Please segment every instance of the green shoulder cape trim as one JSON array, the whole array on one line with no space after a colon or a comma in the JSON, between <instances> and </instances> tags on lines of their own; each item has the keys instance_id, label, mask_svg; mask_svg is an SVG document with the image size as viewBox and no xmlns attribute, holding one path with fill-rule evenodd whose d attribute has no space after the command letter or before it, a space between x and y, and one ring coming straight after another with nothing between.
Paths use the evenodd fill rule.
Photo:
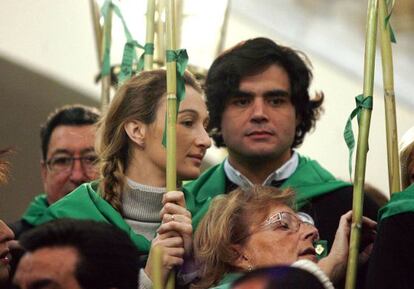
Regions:
<instances>
[{"instance_id":1,"label":"green shoulder cape trim","mask_svg":"<svg viewBox=\"0 0 414 289\"><path fill-rule=\"evenodd\" d=\"M33 201L29 204L29 206L21 218L30 224L34 225L35 222L39 217L43 215L49 206L47 199L47 195L46 194L43 194L36 196Z\"/></svg>"},{"instance_id":2,"label":"green shoulder cape trim","mask_svg":"<svg viewBox=\"0 0 414 289\"><path fill-rule=\"evenodd\" d=\"M212 287L211 289L226 289L230 288L232 283L244 275L241 273L228 273L226 274L225 274L219 283L216 287Z\"/></svg>"},{"instance_id":3,"label":"green shoulder cape trim","mask_svg":"<svg viewBox=\"0 0 414 289\"><path fill-rule=\"evenodd\" d=\"M83 219L106 222L114 225L125 232L131 239L141 253L148 253L150 248L150 241L145 238L144 236L136 234L133 230L124 220L118 211L117 211L97 193L98 182L91 182L82 185L72 192L53 204L40 216L31 223L36 226L55 219L68 217L67 218Z\"/></svg>"},{"instance_id":4,"label":"green shoulder cape trim","mask_svg":"<svg viewBox=\"0 0 414 289\"><path fill-rule=\"evenodd\" d=\"M316 161L303 156L299 155L299 163L297 168L290 178L287 179L282 186L282 188L291 188L296 191L296 196L297 208L299 209L309 202L313 198L329 193L334 190L351 185L350 183L336 179L330 172L325 169ZM202 174L199 178L194 181L189 183L184 186L184 192L186 196L186 204L193 216L193 227L197 228L199 222L207 211L212 198L218 195L225 193L225 188L226 178L224 170L224 161L222 163L211 168Z\"/></svg>"},{"instance_id":5,"label":"green shoulder cape trim","mask_svg":"<svg viewBox=\"0 0 414 289\"><path fill-rule=\"evenodd\" d=\"M398 193L394 193L391 197L390 201L383 207L379 211L379 215L378 220L382 221L383 219L399 214L405 213L414 212L414 183L404 190Z\"/></svg>"}]
</instances>

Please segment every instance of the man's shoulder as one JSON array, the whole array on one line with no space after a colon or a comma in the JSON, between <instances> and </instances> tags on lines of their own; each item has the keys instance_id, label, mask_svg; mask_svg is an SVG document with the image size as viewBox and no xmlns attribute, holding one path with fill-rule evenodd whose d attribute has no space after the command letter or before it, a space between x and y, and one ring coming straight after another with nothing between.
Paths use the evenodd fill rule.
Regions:
<instances>
[{"instance_id":1,"label":"man's shoulder","mask_svg":"<svg viewBox=\"0 0 414 289\"><path fill-rule=\"evenodd\" d=\"M224 170L224 161L218 164L211 167L204 172L196 179L186 184L184 187L185 190L193 194L197 195L201 192L203 192L211 187L219 188L223 187L223 191L220 190L220 193L224 193L225 184L226 178Z\"/></svg>"}]
</instances>

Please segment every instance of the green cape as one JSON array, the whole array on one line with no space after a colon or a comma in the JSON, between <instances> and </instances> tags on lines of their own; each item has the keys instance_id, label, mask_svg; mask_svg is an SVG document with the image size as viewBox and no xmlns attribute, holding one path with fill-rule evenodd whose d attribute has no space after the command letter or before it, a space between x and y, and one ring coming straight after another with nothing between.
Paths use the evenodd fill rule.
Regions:
<instances>
[{"instance_id":1,"label":"green cape","mask_svg":"<svg viewBox=\"0 0 414 289\"><path fill-rule=\"evenodd\" d=\"M391 197L390 201L383 207L379 211L379 215L378 220L382 221L383 219L399 214L411 212L414 212L414 183L404 190L398 193L394 193Z\"/></svg>"},{"instance_id":2,"label":"green cape","mask_svg":"<svg viewBox=\"0 0 414 289\"><path fill-rule=\"evenodd\" d=\"M232 283L244 275L241 273L229 273L225 274L217 286L209 288L212 289L226 289L230 288Z\"/></svg>"},{"instance_id":3,"label":"green cape","mask_svg":"<svg viewBox=\"0 0 414 289\"><path fill-rule=\"evenodd\" d=\"M139 253L148 253L150 248L150 241L145 238L144 236L136 234L130 226L126 223L121 215L107 202L97 194L98 181L95 182L83 184L75 190L61 199L51 205L39 215L35 218L31 218L31 224L36 226L55 219L64 218L86 219L90 220L101 221L112 224L125 232L126 232L138 249Z\"/></svg>"},{"instance_id":4,"label":"green cape","mask_svg":"<svg viewBox=\"0 0 414 289\"><path fill-rule=\"evenodd\" d=\"M29 204L29 206L25 212L22 217L23 220L32 225L35 225L36 220L45 213L45 212L49 206L47 199L47 195L46 194L42 194L37 196L36 196L33 201Z\"/></svg>"},{"instance_id":5,"label":"green cape","mask_svg":"<svg viewBox=\"0 0 414 289\"><path fill-rule=\"evenodd\" d=\"M325 169L316 161L303 156L299 155L299 163L297 168L293 174L283 183L282 188L291 187L296 193L297 208L299 209L316 197L329 193L334 190L351 185L352 184L337 179L329 172ZM206 171L197 179L189 183L184 186L184 191L186 198L187 207L192 214L193 218L193 227L197 228L199 222L207 211L211 201L216 196L225 193L226 177L224 170L224 161L222 163L211 168Z\"/></svg>"}]
</instances>

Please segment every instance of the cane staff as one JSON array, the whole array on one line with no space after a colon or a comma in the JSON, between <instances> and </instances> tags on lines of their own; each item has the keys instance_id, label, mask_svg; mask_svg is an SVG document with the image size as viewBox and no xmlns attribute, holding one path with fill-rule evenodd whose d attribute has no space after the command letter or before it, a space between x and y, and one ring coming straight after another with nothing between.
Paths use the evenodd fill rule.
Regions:
<instances>
[{"instance_id":1,"label":"cane staff","mask_svg":"<svg viewBox=\"0 0 414 289\"><path fill-rule=\"evenodd\" d=\"M103 35L107 35L105 36L108 37L107 31L111 31L112 21L112 16L109 17L105 23L107 28L101 26L100 22L100 18L101 14L100 15L99 7L96 0L90 0L90 5L92 17L95 39L97 55L100 72L101 70L102 72L104 51L105 48L103 39ZM110 86L111 84L110 73L106 76L101 75L101 106L102 112L109 102L110 98Z\"/></svg>"},{"instance_id":2,"label":"cane staff","mask_svg":"<svg viewBox=\"0 0 414 289\"><path fill-rule=\"evenodd\" d=\"M368 140L370 123L372 107L375 61L376 36L377 32L378 4L378 0L369 0L368 5L364 65L364 75L363 94L356 97L357 106L348 120L346 128L350 127L352 118L358 116L358 124L359 129L357 146L356 161L354 179L353 207L351 233L348 262L345 289L351 289L355 288L355 284L357 272L357 267L361 229L362 225L363 199L363 190L365 178L366 160L368 149ZM344 133L347 143L350 148L350 158L351 160L354 142L353 137L352 128L349 134L349 130Z\"/></svg>"},{"instance_id":3,"label":"cane staff","mask_svg":"<svg viewBox=\"0 0 414 289\"><path fill-rule=\"evenodd\" d=\"M155 0L147 0L146 26L146 42L144 48L144 70L151 70L153 67L154 42L154 27L155 5Z\"/></svg>"},{"instance_id":4,"label":"cane staff","mask_svg":"<svg viewBox=\"0 0 414 289\"><path fill-rule=\"evenodd\" d=\"M101 14L104 19L101 47L101 93L101 110L104 111L110 101L111 78L110 55L111 38L112 24L112 7L111 3L107 1L104 5L108 5L107 10L103 7L101 10Z\"/></svg>"},{"instance_id":5,"label":"cane staff","mask_svg":"<svg viewBox=\"0 0 414 289\"><path fill-rule=\"evenodd\" d=\"M166 184L167 191L171 191L176 190L177 183L176 168L176 121L179 103L183 98L185 93L184 74L188 59L186 51L181 49L177 51L176 37L175 0L168 0L166 10L166 56L167 78L167 129L166 138L167 160L166 173L167 177ZM168 278L166 289L174 289L175 277L173 271Z\"/></svg>"},{"instance_id":6,"label":"cane staff","mask_svg":"<svg viewBox=\"0 0 414 289\"><path fill-rule=\"evenodd\" d=\"M401 191L400 173L399 168L400 169L398 151L398 138L395 101L393 70L393 63L391 42L395 42L395 38L389 21L390 19L392 8L388 9L387 0L379 0L378 15L381 45L381 53L383 77L385 110L386 126L387 151L388 163L389 188L390 194Z\"/></svg>"}]
</instances>

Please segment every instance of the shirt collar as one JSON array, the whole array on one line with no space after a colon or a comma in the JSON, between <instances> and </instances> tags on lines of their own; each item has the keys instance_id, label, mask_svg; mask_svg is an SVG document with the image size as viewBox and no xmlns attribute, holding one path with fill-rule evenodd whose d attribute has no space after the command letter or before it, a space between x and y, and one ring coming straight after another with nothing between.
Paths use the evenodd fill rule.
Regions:
<instances>
[{"instance_id":1,"label":"shirt collar","mask_svg":"<svg viewBox=\"0 0 414 289\"><path fill-rule=\"evenodd\" d=\"M295 151L293 151L291 158L278 169L270 174L263 183L262 185L266 186L270 185L272 181L276 181L289 178L293 174L296 169L298 165L299 161L298 153ZM253 183L246 177L236 169L229 163L228 158L226 158L224 162L224 169L225 173L229 180L240 187L244 188L253 186Z\"/></svg>"}]
</instances>

